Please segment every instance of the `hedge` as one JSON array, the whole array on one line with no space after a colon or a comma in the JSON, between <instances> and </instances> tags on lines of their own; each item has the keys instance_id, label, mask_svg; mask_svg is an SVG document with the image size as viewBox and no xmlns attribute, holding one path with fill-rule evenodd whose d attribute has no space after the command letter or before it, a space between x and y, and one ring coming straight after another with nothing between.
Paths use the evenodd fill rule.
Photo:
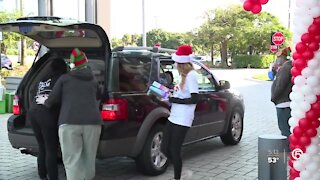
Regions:
<instances>
[{"instance_id":1,"label":"hedge","mask_svg":"<svg viewBox=\"0 0 320 180\"><path fill-rule=\"evenodd\" d=\"M236 55L233 60L232 63L234 67L239 68L245 68L249 67L254 68L269 68L271 62L272 63L273 63L275 59L275 56L273 55Z\"/></svg>"}]
</instances>

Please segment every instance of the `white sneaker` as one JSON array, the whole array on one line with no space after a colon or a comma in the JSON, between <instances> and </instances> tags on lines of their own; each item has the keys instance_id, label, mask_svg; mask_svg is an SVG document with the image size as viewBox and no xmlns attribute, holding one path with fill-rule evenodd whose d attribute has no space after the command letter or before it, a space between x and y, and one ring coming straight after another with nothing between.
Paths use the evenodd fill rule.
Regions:
<instances>
[{"instance_id":1,"label":"white sneaker","mask_svg":"<svg viewBox=\"0 0 320 180\"><path fill-rule=\"evenodd\" d=\"M192 175L193 175L193 171L189 170L185 170L182 172L181 179L182 180L187 180L191 179Z\"/></svg>"}]
</instances>

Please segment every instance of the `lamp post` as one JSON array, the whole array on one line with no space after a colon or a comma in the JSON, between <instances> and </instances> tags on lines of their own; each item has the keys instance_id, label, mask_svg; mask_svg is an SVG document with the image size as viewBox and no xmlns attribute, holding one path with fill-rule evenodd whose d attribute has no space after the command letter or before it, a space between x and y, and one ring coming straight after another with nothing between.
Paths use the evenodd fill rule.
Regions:
<instances>
[{"instance_id":1,"label":"lamp post","mask_svg":"<svg viewBox=\"0 0 320 180\"><path fill-rule=\"evenodd\" d=\"M143 29L142 39L143 43L142 41L143 47L146 47L147 46L146 39L145 23L145 4L144 0L142 0L142 31Z\"/></svg>"}]
</instances>

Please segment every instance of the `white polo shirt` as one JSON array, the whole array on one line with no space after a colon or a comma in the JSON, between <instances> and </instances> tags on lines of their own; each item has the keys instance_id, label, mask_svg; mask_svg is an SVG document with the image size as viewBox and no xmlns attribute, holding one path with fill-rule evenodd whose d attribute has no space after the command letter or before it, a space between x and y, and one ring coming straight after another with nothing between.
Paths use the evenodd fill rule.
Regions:
<instances>
[{"instance_id":1,"label":"white polo shirt","mask_svg":"<svg viewBox=\"0 0 320 180\"><path fill-rule=\"evenodd\" d=\"M169 118L168 118L170 122L183 126L191 127L194 118L194 114L196 106L196 104L182 104L172 103L171 108L171 112ZM182 99L191 98L191 93L199 93L198 86L197 76L195 71L193 70L188 73L186 77L186 81L183 90L179 87L174 91L173 96L174 97Z\"/></svg>"}]
</instances>

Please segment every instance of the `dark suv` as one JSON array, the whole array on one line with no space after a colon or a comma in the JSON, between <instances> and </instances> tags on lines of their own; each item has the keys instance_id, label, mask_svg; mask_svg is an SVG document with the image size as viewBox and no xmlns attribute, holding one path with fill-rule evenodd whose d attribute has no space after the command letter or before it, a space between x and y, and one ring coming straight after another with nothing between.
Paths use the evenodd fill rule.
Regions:
<instances>
[{"instance_id":1,"label":"dark suv","mask_svg":"<svg viewBox=\"0 0 320 180\"><path fill-rule=\"evenodd\" d=\"M13 147L19 149L24 153L36 155L38 150L38 146L29 121L25 118L30 104L36 92L34 88L41 78L49 72L53 56L63 57L67 62L72 48L77 47L85 52L89 60L89 64L95 75L103 92L103 98L101 102L101 115L103 119L103 127L98 150L97 158L106 158L114 156L127 156L135 159L142 172L151 175L157 175L163 173L168 165L166 157L160 152L163 130L170 112L170 107L152 95L147 94L148 88L152 82L157 81L170 87L179 81L179 74L173 67L173 62L170 55L174 50L157 48L127 47L118 47L111 50L108 38L104 30L99 26L94 24L74 22L54 17L31 17L21 18L14 22L0 24L0 31L16 32L29 37L40 43L47 48L48 52L36 60L19 85L14 98L14 114L8 120L8 137ZM218 81L214 75L204 66L200 62L193 62L198 76L200 100L197 105L194 122L185 139L185 144L191 143L219 136L225 145L233 145L238 144L242 136L243 127L244 107L242 96L235 91L228 90L230 86L227 81Z\"/></svg>"}]
</instances>

